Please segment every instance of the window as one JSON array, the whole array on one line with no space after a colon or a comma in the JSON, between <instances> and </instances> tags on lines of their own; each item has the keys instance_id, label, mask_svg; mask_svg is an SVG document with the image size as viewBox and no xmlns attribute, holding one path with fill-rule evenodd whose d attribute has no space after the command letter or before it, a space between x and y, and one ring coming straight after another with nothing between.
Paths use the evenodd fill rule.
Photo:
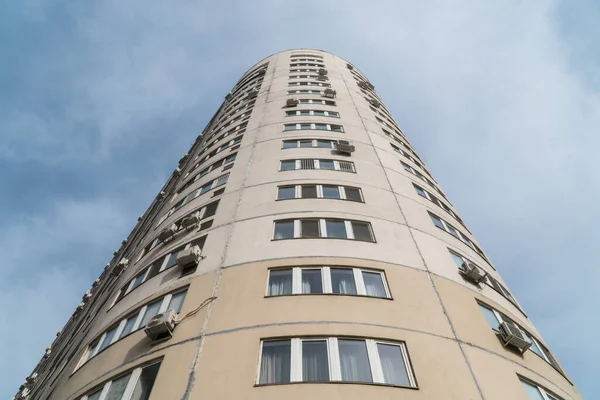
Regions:
<instances>
[{"instance_id":1,"label":"window","mask_svg":"<svg viewBox=\"0 0 600 400\"><path fill-rule=\"evenodd\" d=\"M363 202L362 193L360 188L346 186L328 185L306 184L294 185L278 186L278 200L309 198L317 198L346 200L350 201Z\"/></svg>"},{"instance_id":2,"label":"window","mask_svg":"<svg viewBox=\"0 0 600 400\"><path fill-rule=\"evenodd\" d=\"M176 291L165 295L161 298L155 300L139 308L103 333L99 338L92 341L83 354L76 368L77 369L86 362L111 344L144 327L152 317L159 313L172 309L176 312L180 312L187 293L187 286L185 289Z\"/></svg>"},{"instance_id":3,"label":"window","mask_svg":"<svg viewBox=\"0 0 600 400\"><path fill-rule=\"evenodd\" d=\"M299 139L295 140L283 140L283 149L294 148L323 148L336 149L337 140L317 139Z\"/></svg>"},{"instance_id":4,"label":"window","mask_svg":"<svg viewBox=\"0 0 600 400\"><path fill-rule=\"evenodd\" d=\"M335 101L316 99L300 99L298 100L300 104L317 104L321 105L334 106L336 105Z\"/></svg>"},{"instance_id":5,"label":"window","mask_svg":"<svg viewBox=\"0 0 600 400\"><path fill-rule=\"evenodd\" d=\"M355 221L335 219L317 219L311 218L309 219L283 220L275 221L274 232L274 240L298 238L326 238L347 239L360 241L375 242L370 223L362 221Z\"/></svg>"},{"instance_id":6,"label":"window","mask_svg":"<svg viewBox=\"0 0 600 400\"><path fill-rule=\"evenodd\" d=\"M356 173L354 163L349 161L326 159L297 159L295 160L282 160L280 163L280 171L295 170L317 169L324 170L331 170Z\"/></svg>"},{"instance_id":7,"label":"window","mask_svg":"<svg viewBox=\"0 0 600 400\"><path fill-rule=\"evenodd\" d=\"M445 231L461 241L470 247L478 253L482 258L487 259L479 247L474 244L466 235L459 231L453 226L440 218L436 215L428 211L428 213L434 225L440 229Z\"/></svg>"},{"instance_id":8,"label":"window","mask_svg":"<svg viewBox=\"0 0 600 400\"><path fill-rule=\"evenodd\" d=\"M278 268L270 270L267 292L267 296L277 296L297 294L330 294L353 295L382 298L391 298L383 271L353 267L305 266L307 267Z\"/></svg>"},{"instance_id":9,"label":"window","mask_svg":"<svg viewBox=\"0 0 600 400\"><path fill-rule=\"evenodd\" d=\"M93 392L78 399L81 400L99 400L103 392L107 394L102 398L105 400L149 400L154 383L160 367L160 361L143 367L137 368L130 372L117 378L103 384L100 389L96 388L97 389Z\"/></svg>"},{"instance_id":10,"label":"window","mask_svg":"<svg viewBox=\"0 0 600 400\"><path fill-rule=\"evenodd\" d=\"M503 322L507 322L512 323L520 329L522 333L531 343L529 349L551 365L558 371L562 373L558 364L550 352L543 344L527 331L511 319L502 313L482 303L478 302L479 307L488 323L493 330L498 330L499 325Z\"/></svg>"},{"instance_id":11,"label":"window","mask_svg":"<svg viewBox=\"0 0 600 400\"><path fill-rule=\"evenodd\" d=\"M329 337L303 337L280 340L263 340L258 380L258 384L268 384L298 382L350 382L375 383L403 387L416 387L405 344L400 342L364 339Z\"/></svg>"},{"instance_id":12,"label":"window","mask_svg":"<svg viewBox=\"0 0 600 400\"><path fill-rule=\"evenodd\" d=\"M298 90L290 90L286 93L289 95L298 94L316 94L323 95L324 93L324 91L313 89L302 89Z\"/></svg>"},{"instance_id":13,"label":"window","mask_svg":"<svg viewBox=\"0 0 600 400\"><path fill-rule=\"evenodd\" d=\"M339 114L340 113L331 111L313 110L293 110L291 111L286 111L286 116L319 116L339 118Z\"/></svg>"},{"instance_id":14,"label":"window","mask_svg":"<svg viewBox=\"0 0 600 400\"><path fill-rule=\"evenodd\" d=\"M197 198L202 195L210 191L226 184L228 180L229 172L211 181L202 186L201 188L192 192L172 208L160 218L156 226L161 225L165 220L182 207L186 204ZM205 207L214 207L216 211L216 203L211 203ZM193 212L200 211L204 216L205 211L204 209L200 209ZM190 214L186 214L182 219ZM178 223L181 221L180 219Z\"/></svg>"},{"instance_id":15,"label":"window","mask_svg":"<svg viewBox=\"0 0 600 400\"><path fill-rule=\"evenodd\" d=\"M528 397L529 400L561 400L559 397L551 393L542 387L537 385L530 381L520 378L523 388Z\"/></svg>"},{"instance_id":16,"label":"window","mask_svg":"<svg viewBox=\"0 0 600 400\"><path fill-rule=\"evenodd\" d=\"M315 82L307 82L301 81L303 82L290 82L289 81L288 86L307 86L326 87L331 87L331 85L327 83Z\"/></svg>"},{"instance_id":17,"label":"window","mask_svg":"<svg viewBox=\"0 0 600 400\"><path fill-rule=\"evenodd\" d=\"M331 124L308 123L304 124L284 124L284 131L303 130L325 130L339 132L344 132L343 126L339 125Z\"/></svg>"}]
</instances>

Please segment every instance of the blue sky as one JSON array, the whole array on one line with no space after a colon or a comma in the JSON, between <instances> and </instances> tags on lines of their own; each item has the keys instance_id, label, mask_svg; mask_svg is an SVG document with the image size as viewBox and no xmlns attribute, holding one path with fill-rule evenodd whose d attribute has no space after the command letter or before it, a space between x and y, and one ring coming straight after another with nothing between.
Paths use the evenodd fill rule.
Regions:
<instances>
[{"instance_id":1,"label":"blue sky","mask_svg":"<svg viewBox=\"0 0 600 400\"><path fill-rule=\"evenodd\" d=\"M219 105L223 97L247 68L271 53L290 48L309 47L330 51L353 62L366 74L480 242L585 397L596 398L600 388L597 373L600 345L596 338L600 323L596 242L600 237L600 158L595 154L600 145L600 96L598 2L568 2L507 0L502 2L454 1L332 1L194 1L162 2L106 0L102 2L70 2L62 0L23 0L0 3L0 188L0 254L4 255L0 273L0 319L13 328L0 330L0 397L9 398L34 366L94 280Z\"/></svg>"}]
</instances>

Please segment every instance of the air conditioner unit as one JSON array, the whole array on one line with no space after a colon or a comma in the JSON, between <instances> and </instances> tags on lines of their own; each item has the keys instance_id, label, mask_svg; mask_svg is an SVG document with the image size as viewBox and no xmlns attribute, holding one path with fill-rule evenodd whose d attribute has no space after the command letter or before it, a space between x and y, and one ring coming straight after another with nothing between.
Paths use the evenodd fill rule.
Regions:
<instances>
[{"instance_id":1,"label":"air conditioner unit","mask_svg":"<svg viewBox=\"0 0 600 400\"><path fill-rule=\"evenodd\" d=\"M363 89L367 89L367 85L365 81L359 81L358 84L359 87Z\"/></svg>"},{"instance_id":2,"label":"air conditioner unit","mask_svg":"<svg viewBox=\"0 0 600 400\"><path fill-rule=\"evenodd\" d=\"M157 197L160 199L161 199L165 198L166 194L164 191L163 191L159 192L159 193Z\"/></svg>"},{"instance_id":3,"label":"air conditioner unit","mask_svg":"<svg viewBox=\"0 0 600 400\"><path fill-rule=\"evenodd\" d=\"M327 75L328 73L328 71L327 70L323 68L319 68L318 73L320 75Z\"/></svg>"},{"instance_id":4,"label":"air conditioner unit","mask_svg":"<svg viewBox=\"0 0 600 400\"><path fill-rule=\"evenodd\" d=\"M184 218L181 222L181 226L185 229L187 230L195 228L199 223L201 219L201 216L199 211L196 212Z\"/></svg>"},{"instance_id":5,"label":"air conditioner unit","mask_svg":"<svg viewBox=\"0 0 600 400\"><path fill-rule=\"evenodd\" d=\"M164 243L168 242L173 239L177 231L178 230L177 225L173 224L172 225L167 228L166 228L159 233L157 237L159 241Z\"/></svg>"},{"instance_id":6,"label":"air conditioner unit","mask_svg":"<svg viewBox=\"0 0 600 400\"><path fill-rule=\"evenodd\" d=\"M43 357L45 358L49 357L52 351L51 348L51 346L47 347L46 349Z\"/></svg>"},{"instance_id":7,"label":"air conditioner unit","mask_svg":"<svg viewBox=\"0 0 600 400\"><path fill-rule=\"evenodd\" d=\"M88 292L87 290L82 298L83 301L85 301L92 297L92 294L90 290L88 290Z\"/></svg>"},{"instance_id":8,"label":"air conditioner unit","mask_svg":"<svg viewBox=\"0 0 600 400\"><path fill-rule=\"evenodd\" d=\"M158 314L151 318L144 329L147 336L154 342L156 342L171 339L173 331L176 325L176 321L177 313L172 310L168 310Z\"/></svg>"},{"instance_id":9,"label":"air conditioner unit","mask_svg":"<svg viewBox=\"0 0 600 400\"><path fill-rule=\"evenodd\" d=\"M173 173L174 176L179 176L181 173L182 172L180 168L176 168Z\"/></svg>"},{"instance_id":10,"label":"air conditioner unit","mask_svg":"<svg viewBox=\"0 0 600 400\"><path fill-rule=\"evenodd\" d=\"M335 98L337 93L335 90L328 88L324 90L324 96L330 98Z\"/></svg>"},{"instance_id":11,"label":"air conditioner unit","mask_svg":"<svg viewBox=\"0 0 600 400\"><path fill-rule=\"evenodd\" d=\"M346 65L349 70L353 70L354 68L350 63L346 63L348 64Z\"/></svg>"},{"instance_id":12,"label":"air conditioner unit","mask_svg":"<svg viewBox=\"0 0 600 400\"><path fill-rule=\"evenodd\" d=\"M375 107L377 108L381 105L379 101L375 99L369 99L369 103Z\"/></svg>"},{"instance_id":13,"label":"air conditioner unit","mask_svg":"<svg viewBox=\"0 0 600 400\"><path fill-rule=\"evenodd\" d=\"M99 279L101 278L98 278L93 282L92 287L92 288L97 287L101 280Z\"/></svg>"},{"instance_id":14,"label":"air conditioner unit","mask_svg":"<svg viewBox=\"0 0 600 400\"><path fill-rule=\"evenodd\" d=\"M349 155L353 152L355 151L355 147L351 142L344 140L338 140L336 144L336 150L340 153L348 154Z\"/></svg>"},{"instance_id":15,"label":"air conditioner unit","mask_svg":"<svg viewBox=\"0 0 600 400\"><path fill-rule=\"evenodd\" d=\"M184 164L187 160L189 156L190 155L186 153L185 155L181 157L178 163L180 165Z\"/></svg>"},{"instance_id":16,"label":"air conditioner unit","mask_svg":"<svg viewBox=\"0 0 600 400\"><path fill-rule=\"evenodd\" d=\"M225 100L229 100L231 98L232 94L231 92L229 93L225 96Z\"/></svg>"},{"instance_id":17,"label":"air conditioner unit","mask_svg":"<svg viewBox=\"0 0 600 400\"><path fill-rule=\"evenodd\" d=\"M84 302L80 302L78 306L77 307L77 311L78 311L82 310L85 306L85 303Z\"/></svg>"},{"instance_id":18,"label":"air conditioner unit","mask_svg":"<svg viewBox=\"0 0 600 400\"><path fill-rule=\"evenodd\" d=\"M185 268L191 265L197 265L202 258L202 251L199 246L195 245L181 251L178 255L176 261L178 265Z\"/></svg>"},{"instance_id":19,"label":"air conditioner unit","mask_svg":"<svg viewBox=\"0 0 600 400\"><path fill-rule=\"evenodd\" d=\"M510 345L518 349L522 353L529 349L532 344L529 340L519 328L515 323L509 322L502 322L498 328L500 337L502 339L504 347Z\"/></svg>"},{"instance_id":20,"label":"air conditioner unit","mask_svg":"<svg viewBox=\"0 0 600 400\"><path fill-rule=\"evenodd\" d=\"M365 82L367 86L368 89L373 90L374 90L375 86L374 88L374 85L369 82Z\"/></svg>"},{"instance_id":21,"label":"air conditioner unit","mask_svg":"<svg viewBox=\"0 0 600 400\"><path fill-rule=\"evenodd\" d=\"M26 378L26 382L30 384L34 382L37 378L38 377L38 373L36 372L34 372Z\"/></svg>"},{"instance_id":22,"label":"air conditioner unit","mask_svg":"<svg viewBox=\"0 0 600 400\"><path fill-rule=\"evenodd\" d=\"M326 75L318 75L317 78L318 81L325 81L329 80L328 76Z\"/></svg>"},{"instance_id":23,"label":"air conditioner unit","mask_svg":"<svg viewBox=\"0 0 600 400\"><path fill-rule=\"evenodd\" d=\"M476 284L477 284L485 280L486 276L486 272L474 264L470 262L463 262L459 271L464 278Z\"/></svg>"},{"instance_id":24,"label":"air conditioner unit","mask_svg":"<svg viewBox=\"0 0 600 400\"><path fill-rule=\"evenodd\" d=\"M256 90L253 90L249 91L246 97L250 99L251 98L253 98L257 96L258 95L258 91Z\"/></svg>"},{"instance_id":25,"label":"air conditioner unit","mask_svg":"<svg viewBox=\"0 0 600 400\"><path fill-rule=\"evenodd\" d=\"M286 106L289 107L293 107L298 105L299 104L299 100L295 98L291 98L286 100Z\"/></svg>"},{"instance_id":26,"label":"air conditioner unit","mask_svg":"<svg viewBox=\"0 0 600 400\"><path fill-rule=\"evenodd\" d=\"M128 267L129 261L128 259L124 258L123 258L114 266L112 272L111 270L111 274L118 276Z\"/></svg>"}]
</instances>

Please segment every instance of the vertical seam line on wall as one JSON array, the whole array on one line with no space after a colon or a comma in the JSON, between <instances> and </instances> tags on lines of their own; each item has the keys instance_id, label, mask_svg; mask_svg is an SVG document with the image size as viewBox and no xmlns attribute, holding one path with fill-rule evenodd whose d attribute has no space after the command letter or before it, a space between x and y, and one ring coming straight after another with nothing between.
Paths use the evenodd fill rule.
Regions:
<instances>
[{"instance_id":1,"label":"vertical seam line on wall","mask_svg":"<svg viewBox=\"0 0 600 400\"><path fill-rule=\"evenodd\" d=\"M202 355L205 339L205 335L212 313L215 304L217 300L217 294L219 289L223 271L230 246L230 242L232 237L244 192L249 173L253 161L258 135L258 131L255 135L248 162L245 167L245 173L235 210L231 224L231 228L227 236L223 253L211 295L215 300L209 304L200 333L200 339L197 346L197 350L189 372L188 380L186 388L181 400L188 400L195 383L195 377L196 369ZM265 113L263 112L259 121L258 127L260 128L262 119L264 118ZM259 90L259 95L263 85L266 83L266 77L267 73L265 73L265 78ZM267 94L269 93L272 81L272 76L267 89ZM256 101L253 110L257 105L258 101ZM272 65L272 61L268 63Z\"/></svg>"},{"instance_id":2,"label":"vertical seam line on wall","mask_svg":"<svg viewBox=\"0 0 600 400\"><path fill-rule=\"evenodd\" d=\"M469 361L465 351L456 333L456 331L445 306L425 259L413 234L412 230L395 194L394 198L400 212L405 221L414 244L425 267L426 271L444 314L448 322L454 337L457 343L477 389L482 400L485 400L485 397L472 367ZM354 107L369 140L370 144L373 149L383 171L383 173L392 193L394 192L385 167L373 142L368 129L367 128L359 111L351 91L343 74L341 73L342 79L347 90L351 101Z\"/></svg>"}]
</instances>

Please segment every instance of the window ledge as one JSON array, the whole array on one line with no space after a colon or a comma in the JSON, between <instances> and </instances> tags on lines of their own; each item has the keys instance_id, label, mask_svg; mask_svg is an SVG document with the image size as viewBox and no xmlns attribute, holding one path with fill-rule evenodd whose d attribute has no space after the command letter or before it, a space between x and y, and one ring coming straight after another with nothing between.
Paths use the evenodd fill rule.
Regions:
<instances>
[{"instance_id":1,"label":"window ledge","mask_svg":"<svg viewBox=\"0 0 600 400\"><path fill-rule=\"evenodd\" d=\"M254 387L259 387L280 386L284 385L307 384L345 384L343 385L353 384L382 387L399 388L406 389L419 390L419 386L403 386L381 383L371 382L337 381L302 381L298 382L287 382L277 383L259 384L255 384Z\"/></svg>"}]
</instances>

